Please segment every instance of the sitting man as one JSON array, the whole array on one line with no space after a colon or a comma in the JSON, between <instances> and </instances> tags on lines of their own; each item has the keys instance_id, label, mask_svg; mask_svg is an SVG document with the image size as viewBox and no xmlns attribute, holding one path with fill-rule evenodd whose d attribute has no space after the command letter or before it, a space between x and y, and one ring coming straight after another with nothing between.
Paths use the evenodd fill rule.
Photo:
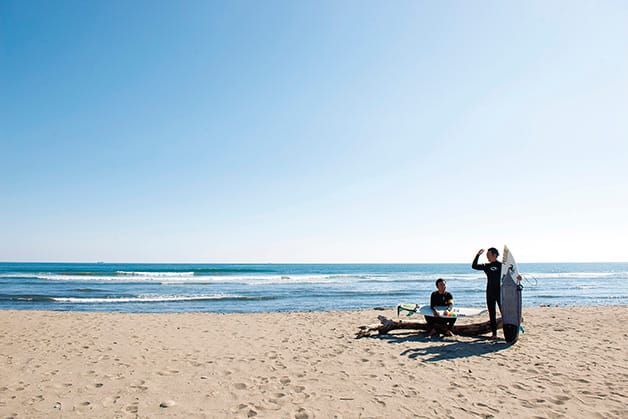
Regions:
<instances>
[{"instance_id":1,"label":"sitting man","mask_svg":"<svg viewBox=\"0 0 628 419\"><path fill-rule=\"evenodd\" d=\"M452 294L446 291L446 281L440 277L436 282L437 291L435 291L431 294L430 303L434 316L425 316L426 322L430 327L429 336L434 336L437 332L437 326L441 325L446 326L445 336L452 336L453 326L456 320L456 317L450 318L444 318L436 311L436 307L447 307L447 311L452 309L454 300Z\"/></svg>"}]
</instances>

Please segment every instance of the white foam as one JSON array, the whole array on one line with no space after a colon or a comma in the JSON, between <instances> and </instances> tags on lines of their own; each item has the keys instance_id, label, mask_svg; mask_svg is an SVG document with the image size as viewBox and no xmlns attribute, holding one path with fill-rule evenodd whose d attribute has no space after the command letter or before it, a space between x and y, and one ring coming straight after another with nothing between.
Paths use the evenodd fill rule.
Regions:
<instances>
[{"instance_id":1,"label":"white foam","mask_svg":"<svg viewBox=\"0 0 628 419\"><path fill-rule=\"evenodd\" d=\"M525 277L530 277L540 279L560 279L564 278L585 279L610 278L628 278L628 272L562 272L558 273L523 273L522 275Z\"/></svg>"},{"instance_id":2,"label":"white foam","mask_svg":"<svg viewBox=\"0 0 628 419\"><path fill-rule=\"evenodd\" d=\"M343 278L327 275L245 275L194 275L193 272L185 273L179 272L175 274L168 272L133 272L133 274L111 275L97 275L93 276L65 274L43 273L0 274L0 277L9 278L33 278L52 281L105 282L116 282L120 283L131 282L153 282L161 284L189 284L222 283L267 284L306 283L324 283L345 282L355 276L349 275Z\"/></svg>"},{"instance_id":3,"label":"white foam","mask_svg":"<svg viewBox=\"0 0 628 419\"><path fill-rule=\"evenodd\" d=\"M283 275L257 275L253 276L249 275L230 275L226 276L196 276L192 279L185 279L169 278L166 280L159 280L162 285L191 284L218 283L233 283L253 285L272 285L308 283L323 283L327 284L340 283L348 283L347 279L342 280L337 277L332 277L328 275L295 275L291 276Z\"/></svg>"},{"instance_id":4,"label":"white foam","mask_svg":"<svg viewBox=\"0 0 628 419\"><path fill-rule=\"evenodd\" d=\"M196 275L192 272L153 272L119 271L114 274L98 276L48 273L8 273L0 274L0 278L34 278L51 281L102 282L112 283L147 282L168 285L195 284L230 283L254 285L309 284L344 284L362 282L388 282L393 283L399 281L433 281L441 277L446 280L467 281L485 281L485 276L482 272L452 274L442 273L432 273L348 274L298 274L254 275ZM523 273L524 277L539 279L579 279L628 278L628 272L561 272L559 273Z\"/></svg>"},{"instance_id":5,"label":"white foam","mask_svg":"<svg viewBox=\"0 0 628 419\"><path fill-rule=\"evenodd\" d=\"M117 271L116 274L124 276L130 276L153 277L187 277L194 276L194 272L152 272L130 271Z\"/></svg>"},{"instance_id":6,"label":"white foam","mask_svg":"<svg viewBox=\"0 0 628 419\"><path fill-rule=\"evenodd\" d=\"M44 273L0 274L0 277L9 277L16 278L26 277L52 281L103 282L153 282L166 285L187 284L232 283L239 283L253 285L302 284L343 284L359 282L369 282L424 281L433 281L441 277L447 280L483 280L485 275L476 273L464 274L414 274L410 273L372 274L305 274L249 275L194 275L194 272L152 272L118 271L116 275L93 275L95 276L64 274Z\"/></svg>"},{"instance_id":7,"label":"white foam","mask_svg":"<svg viewBox=\"0 0 628 419\"><path fill-rule=\"evenodd\" d=\"M170 295L147 295L135 297L122 297L100 298L65 297L51 297L53 301L65 303L109 303L158 302L194 301L197 300L211 300L234 299L247 299L248 297L224 294L213 294L209 295L184 296Z\"/></svg>"}]
</instances>

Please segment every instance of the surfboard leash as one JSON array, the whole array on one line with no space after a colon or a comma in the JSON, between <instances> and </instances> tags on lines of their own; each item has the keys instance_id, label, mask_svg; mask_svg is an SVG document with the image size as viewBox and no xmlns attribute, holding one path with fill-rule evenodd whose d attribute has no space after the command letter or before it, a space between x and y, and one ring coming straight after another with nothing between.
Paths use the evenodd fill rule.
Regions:
<instances>
[{"instance_id":1,"label":"surfboard leash","mask_svg":"<svg viewBox=\"0 0 628 419\"><path fill-rule=\"evenodd\" d=\"M532 287L534 287L538 286L538 279L535 277L531 275L525 275L527 276L521 275L524 281L525 279L526 283L526 284ZM531 282L529 278L532 278L534 281L534 283Z\"/></svg>"}]
</instances>

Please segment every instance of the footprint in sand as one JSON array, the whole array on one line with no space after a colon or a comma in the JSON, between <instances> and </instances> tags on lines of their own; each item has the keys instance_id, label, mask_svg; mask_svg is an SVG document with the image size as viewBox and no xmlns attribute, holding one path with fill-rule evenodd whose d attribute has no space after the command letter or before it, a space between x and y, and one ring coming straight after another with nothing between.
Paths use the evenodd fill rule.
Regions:
<instances>
[{"instance_id":1,"label":"footprint in sand","mask_svg":"<svg viewBox=\"0 0 628 419\"><path fill-rule=\"evenodd\" d=\"M138 406L132 405L125 408L126 411L133 414L137 414L139 409L138 410Z\"/></svg>"},{"instance_id":2,"label":"footprint in sand","mask_svg":"<svg viewBox=\"0 0 628 419\"><path fill-rule=\"evenodd\" d=\"M476 402L478 403L474 403L474 405L480 407L485 408L493 412L497 412L499 411L486 404L481 402Z\"/></svg>"},{"instance_id":3,"label":"footprint in sand","mask_svg":"<svg viewBox=\"0 0 628 419\"><path fill-rule=\"evenodd\" d=\"M297 419L309 419L310 416L307 413L303 408L299 408L299 410L295 413L294 418Z\"/></svg>"},{"instance_id":4,"label":"footprint in sand","mask_svg":"<svg viewBox=\"0 0 628 419\"><path fill-rule=\"evenodd\" d=\"M528 400L521 400L520 403L523 407L532 409L536 407L536 405Z\"/></svg>"},{"instance_id":5,"label":"footprint in sand","mask_svg":"<svg viewBox=\"0 0 628 419\"><path fill-rule=\"evenodd\" d=\"M161 371L157 372L158 375L163 376L169 376L174 375L179 373L179 371L177 370L164 370L166 371Z\"/></svg>"},{"instance_id":6,"label":"footprint in sand","mask_svg":"<svg viewBox=\"0 0 628 419\"><path fill-rule=\"evenodd\" d=\"M283 376L285 377L283 377L279 380L281 384L287 385L288 384L291 382L290 378Z\"/></svg>"},{"instance_id":7,"label":"footprint in sand","mask_svg":"<svg viewBox=\"0 0 628 419\"><path fill-rule=\"evenodd\" d=\"M559 395L560 396L556 396L554 399L550 399L550 402L557 405L561 405L565 404L566 401L570 399L571 398L567 396L563 396Z\"/></svg>"},{"instance_id":8,"label":"footprint in sand","mask_svg":"<svg viewBox=\"0 0 628 419\"><path fill-rule=\"evenodd\" d=\"M247 388L246 384L242 383L235 383L234 386L237 390L243 390Z\"/></svg>"}]
</instances>

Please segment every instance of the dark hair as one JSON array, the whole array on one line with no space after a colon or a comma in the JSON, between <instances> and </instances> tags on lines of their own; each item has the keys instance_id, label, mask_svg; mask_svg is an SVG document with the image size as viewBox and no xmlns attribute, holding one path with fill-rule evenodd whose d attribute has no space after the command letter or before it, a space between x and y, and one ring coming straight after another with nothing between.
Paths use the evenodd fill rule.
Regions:
<instances>
[{"instance_id":1,"label":"dark hair","mask_svg":"<svg viewBox=\"0 0 628 419\"><path fill-rule=\"evenodd\" d=\"M447 282L442 278L438 278L435 283L437 287L440 282L441 282L445 284Z\"/></svg>"},{"instance_id":2,"label":"dark hair","mask_svg":"<svg viewBox=\"0 0 628 419\"><path fill-rule=\"evenodd\" d=\"M496 256L496 257L499 256L499 253L497 249L493 247L492 247L488 249L488 252L490 252Z\"/></svg>"}]
</instances>

